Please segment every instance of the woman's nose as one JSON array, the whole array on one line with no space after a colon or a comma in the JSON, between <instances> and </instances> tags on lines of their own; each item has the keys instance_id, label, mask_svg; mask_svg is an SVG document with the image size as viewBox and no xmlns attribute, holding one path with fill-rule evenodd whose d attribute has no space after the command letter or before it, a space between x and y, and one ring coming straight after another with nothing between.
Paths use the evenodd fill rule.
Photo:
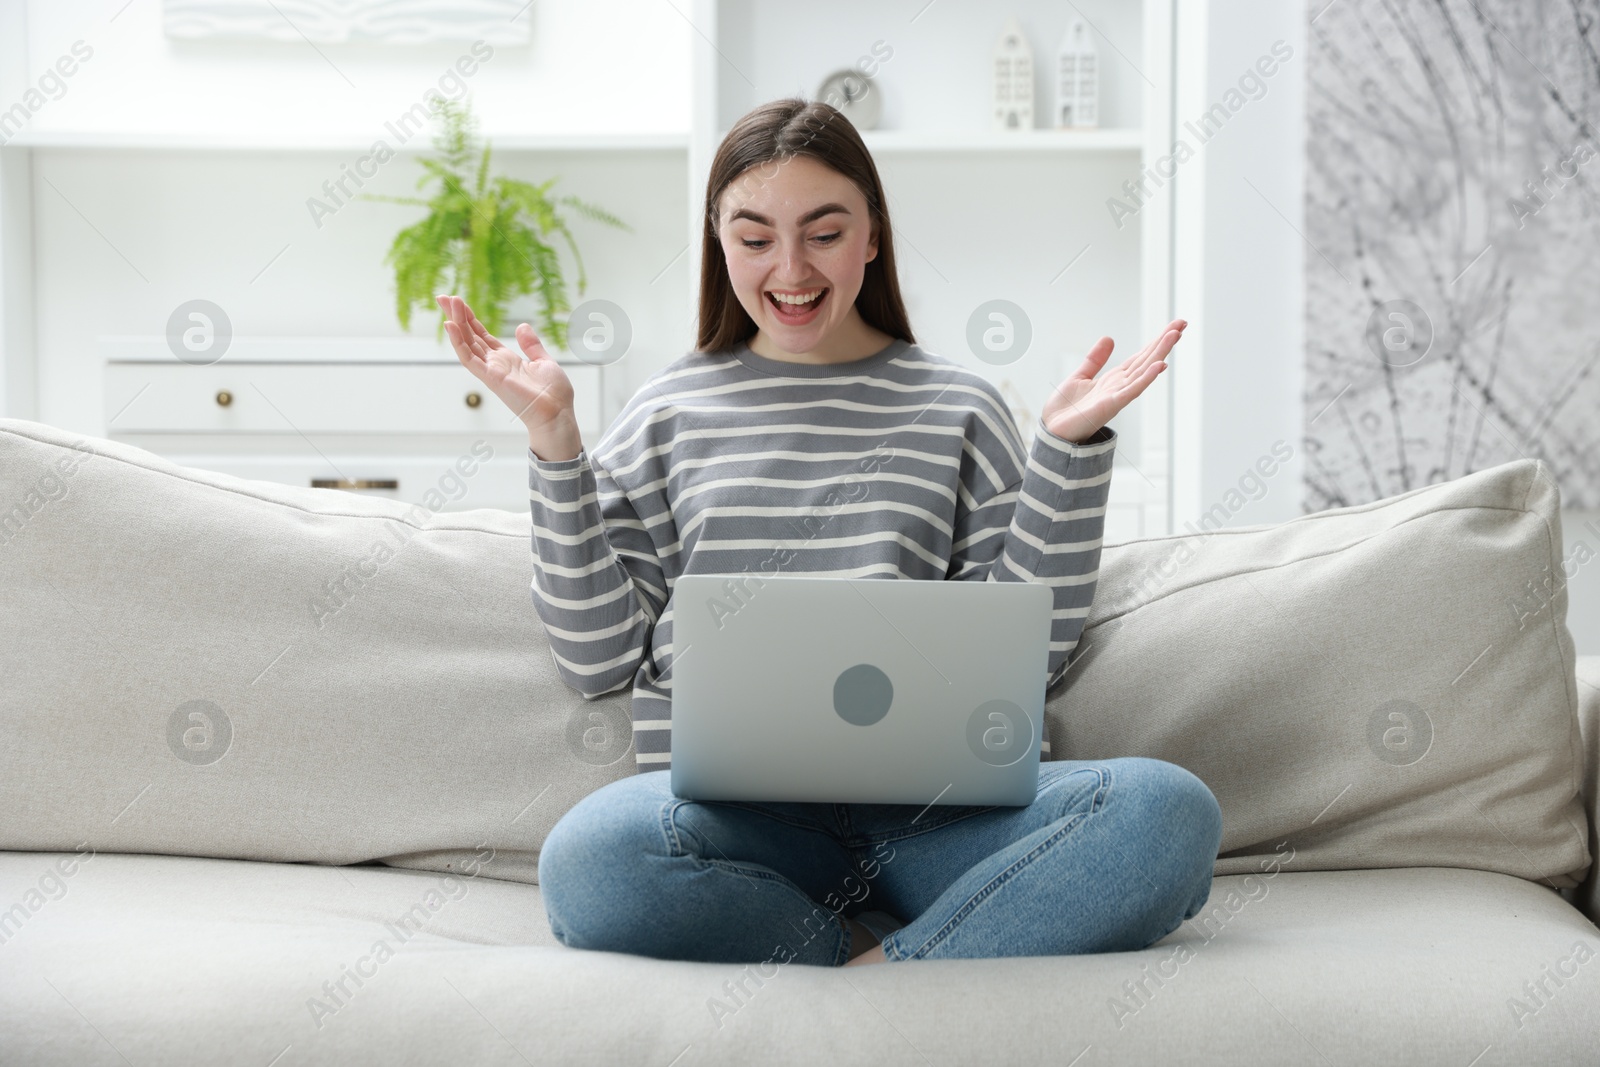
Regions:
<instances>
[{"instance_id":1,"label":"woman's nose","mask_svg":"<svg viewBox=\"0 0 1600 1067\"><path fill-rule=\"evenodd\" d=\"M785 248L782 255L781 272L784 278L798 283L803 282L809 277L808 251L803 244L797 245L790 245Z\"/></svg>"}]
</instances>

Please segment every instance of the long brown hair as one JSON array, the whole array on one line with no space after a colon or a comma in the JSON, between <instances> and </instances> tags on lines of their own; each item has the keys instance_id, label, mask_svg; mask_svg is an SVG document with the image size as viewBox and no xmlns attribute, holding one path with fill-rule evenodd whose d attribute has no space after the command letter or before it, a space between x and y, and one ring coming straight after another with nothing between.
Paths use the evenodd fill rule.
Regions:
<instances>
[{"instance_id":1,"label":"long brown hair","mask_svg":"<svg viewBox=\"0 0 1600 1067\"><path fill-rule=\"evenodd\" d=\"M883 190L874 162L853 124L832 105L791 97L762 104L742 117L725 136L713 160L707 185L703 229L697 351L724 352L753 336L759 330L734 293L717 231L717 205L725 189L751 167L761 167L753 182L774 176L777 166L800 154L812 157L851 180L867 201L870 220L878 225L878 254L865 265L863 280L855 305L865 323L893 337L915 344L898 285L891 226Z\"/></svg>"}]
</instances>

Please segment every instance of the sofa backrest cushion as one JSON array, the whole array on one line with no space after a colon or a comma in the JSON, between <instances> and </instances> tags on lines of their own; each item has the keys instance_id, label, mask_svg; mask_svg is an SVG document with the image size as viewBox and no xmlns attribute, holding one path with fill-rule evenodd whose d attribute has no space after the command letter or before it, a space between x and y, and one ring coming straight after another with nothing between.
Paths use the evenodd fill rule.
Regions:
<instances>
[{"instance_id":1,"label":"sofa backrest cushion","mask_svg":"<svg viewBox=\"0 0 1600 1067\"><path fill-rule=\"evenodd\" d=\"M1218 799L1225 819L1217 875L1257 872L1274 863L1296 870L1444 866L1504 872L1562 889L1574 886L1591 864L1579 781L1584 765L1578 723L1573 639L1568 631L1559 495L1547 464L1522 459L1374 502L1313 513L1274 525L1205 529L1104 547L1100 580L1074 665L1047 702L1054 759L1092 759L1134 754L1180 763L1207 783Z\"/></svg>"},{"instance_id":2,"label":"sofa backrest cushion","mask_svg":"<svg viewBox=\"0 0 1600 1067\"><path fill-rule=\"evenodd\" d=\"M484 863L493 876L534 881L538 850L553 823L583 795L634 770L626 689L589 701L561 683L533 603L530 517L493 509L441 511L444 500L467 492L486 443L441 469L439 482L412 502L244 479L178 466L140 448L22 420L0 420L0 737L0 849L121 851L332 863L375 861L437 871ZM1224 809L1224 836L1216 873L1425 865L1475 867L1573 887L1588 867L1571 636L1565 628L1565 590L1541 585L1561 565L1558 497L1542 464L1521 460L1377 503L1313 514L1287 523L1108 545L1078 660L1046 702L1055 758L1160 757L1187 767L1210 785Z\"/></svg>"},{"instance_id":3,"label":"sofa backrest cushion","mask_svg":"<svg viewBox=\"0 0 1600 1067\"><path fill-rule=\"evenodd\" d=\"M491 448L485 441L440 469L438 480L407 500L245 479L178 466L140 448L22 420L0 420L0 736L0 848L160 853L337 864L392 858L398 865L444 870L492 853L487 870L500 877L534 881L538 849L558 817L591 790L635 770L625 692L589 702L560 680L531 597L531 517L497 509L442 511L446 498L470 499L472 479Z\"/></svg>"}]
</instances>

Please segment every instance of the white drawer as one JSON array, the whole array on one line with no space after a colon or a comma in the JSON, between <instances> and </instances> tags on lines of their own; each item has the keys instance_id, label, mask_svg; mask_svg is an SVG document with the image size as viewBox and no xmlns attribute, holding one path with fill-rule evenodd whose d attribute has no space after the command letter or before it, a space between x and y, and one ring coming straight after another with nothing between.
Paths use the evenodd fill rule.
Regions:
<instances>
[{"instance_id":1,"label":"white drawer","mask_svg":"<svg viewBox=\"0 0 1600 1067\"><path fill-rule=\"evenodd\" d=\"M203 367L170 361L116 361L106 363L105 398L108 436L139 433L377 434L500 434L524 432L514 413L458 362L367 364L221 362ZM602 368L581 362L560 363L573 384L580 433L586 442L599 439L602 429Z\"/></svg>"},{"instance_id":2,"label":"white drawer","mask_svg":"<svg viewBox=\"0 0 1600 1067\"><path fill-rule=\"evenodd\" d=\"M303 486L318 485L417 504L441 512L490 507L528 513L528 461L525 435L508 439L479 438L454 450L416 454L372 455L331 450L324 456L267 450L252 455L180 451L163 452L164 458L183 466L224 473L242 478ZM358 485L338 484L348 479Z\"/></svg>"}]
</instances>

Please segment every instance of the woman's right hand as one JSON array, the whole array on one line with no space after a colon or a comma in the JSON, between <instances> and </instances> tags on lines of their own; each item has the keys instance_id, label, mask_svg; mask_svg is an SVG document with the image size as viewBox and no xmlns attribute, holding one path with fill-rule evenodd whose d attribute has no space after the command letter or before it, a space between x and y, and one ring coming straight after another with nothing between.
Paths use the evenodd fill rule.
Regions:
<instances>
[{"instance_id":1,"label":"woman's right hand","mask_svg":"<svg viewBox=\"0 0 1600 1067\"><path fill-rule=\"evenodd\" d=\"M446 294L435 299L449 317L445 323L446 332L461 363L506 404L528 429L530 448L540 460L562 460L576 458L582 448L574 408L574 391L570 378L550 355L527 323L517 326L516 338L525 358L490 334L460 297Z\"/></svg>"}]
</instances>

